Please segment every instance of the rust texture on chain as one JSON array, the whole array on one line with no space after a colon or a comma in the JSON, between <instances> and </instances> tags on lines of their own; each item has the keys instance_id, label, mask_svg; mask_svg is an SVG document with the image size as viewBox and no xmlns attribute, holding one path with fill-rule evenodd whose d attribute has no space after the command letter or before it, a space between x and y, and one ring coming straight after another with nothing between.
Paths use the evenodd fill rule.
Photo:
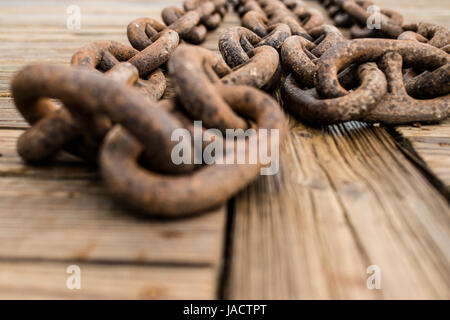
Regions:
<instances>
[{"instance_id":1,"label":"rust texture on chain","mask_svg":"<svg viewBox=\"0 0 450 320\"><path fill-rule=\"evenodd\" d=\"M396 38L405 30L402 28L403 16L399 13L393 10L383 8L379 8L371 1L337 0L321 0L320 2L326 9L328 13L337 27L349 28L351 36L354 38ZM371 18L377 18L379 23L379 27L372 29L368 29L368 21L375 23Z\"/></svg>"},{"instance_id":2,"label":"rust texture on chain","mask_svg":"<svg viewBox=\"0 0 450 320\"><path fill-rule=\"evenodd\" d=\"M108 77L112 77L123 82L127 82L125 68L136 70L138 77L135 81L129 81L131 85L145 95L148 100L159 100L166 89L166 79L164 73L165 65L180 42L180 38L209 17L216 17L207 21L218 20L216 14L220 16L219 23L226 12L226 2L219 1L186 1L183 6L193 14L184 15L168 26L154 19L148 18L141 18L130 23L127 30L129 40L133 47L114 41L100 41L91 43L77 50L72 57L71 66L86 68L98 73L105 72ZM111 121L105 115L89 114L83 114L66 105L67 102L63 101L63 108L58 108L44 95L37 98L31 104L23 105L16 101L19 110L33 127L28 130L19 141L19 152L25 160L35 162L46 161L56 154L58 150L63 149L88 161L96 163L99 146ZM20 85L17 89L13 81L12 92L19 90L17 94L19 100L22 94ZM191 16L207 11L208 15L201 15L196 21ZM127 61L131 66L116 68L114 67ZM38 112L32 110L39 110L39 117L30 117L31 113ZM53 138L58 135L58 139Z\"/></svg>"},{"instance_id":3,"label":"rust texture on chain","mask_svg":"<svg viewBox=\"0 0 450 320\"><path fill-rule=\"evenodd\" d=\"M204 165L191 173L180 175L163 175L140 165L138 160L146 146L140 138L118 126L114 130L110 131L102 148L100 161L103 176L115 194L131 205L142 211L153 214L177 215L200 211L222 203L235 194L258 175L262 163L248 164L224 164ZM173 78L178 93L184 91L188 88L194 89L195 81L201 81L201 87L208 93L198 96L177 96L185 112L184 117L202 120L206 127L222 128L225 121L230 121L230 128L246 127L246 122L251 121L256 128L279 129L281 139L285 134L285 120L277 103L268 95L252 87L226 85L219 82L212 83L207 80L209 72L213 71L220 75L223 71L224 62L212 57L212 53L204 49L188 46L183 46L176 50L170 61L169 68L172 76L182 74L177 68L181 65L193 65L197 68L201 68L202 62L212 69L196 69L203 77L188 79L180 75ZM244 152L247 159L255 145L245 140L246 146L237 152ZM198 109L193 105L191 99L198 99ZM221 99L211 101L205 101L213 97ZM223 159L227 157L227 150L223 151ZM171 103L163 100L160 104ZM160 106L161 110L168 108ZM221 139L220 135L215 139Z\"/></svg>"},{"instance_id":4,"label":"rust texture on chain","mask_svg":"<svg viewBox=\"0 0 450 320\"><path fill-rule=\"evenodd\" d=\"M74 110L79 104L78 99L69 99L61 93L68 84L62 82L58 76L43 71L49 70L43 65L32 68L26 68L17 74L13 80L11 87L16 107L32 126L18 139L18 152L24 160L35 162L44 161L55 155L57 151L63 148L87 160L95 161L96 149L93 145L93 140L110 127L110 121L104 117L91 115L83 115L91 124L95 124L91 136L80 127L81 123L75 120L70 111L72 105ZM110 77L118 81L131 84L136 81L138 76L136 68L128 63L120 64L108 71L105 75L89 72L88 76L100 77L105 78ZM49 99L60 99L65 105L60 108ZM88 90L98 94L98 86L101 81ZM80 80L73 77L73 86L77 85ZM74 86L74 96L80 93L78 89Z\"/></svg>"},{"instance_id":5,"label":"rust texture on chain","mask_svg":"<svg viewBox=\"0 0 450 320\"><path fill-rule=\"evenodd\" d=\"M287 125L280 106L271 96L281 90L284 108L300 120L315 124L330 124L353 120L383 123L389 125L422 122L438 122L448 117L450 102L450 32L446 27L426 22L403 24L403 17L399 12L375 6L371 1L333 0L317 1L324 6L335 25L327 25L320 11L309 8L306 2L299 0L185 0L182 7L167 7L161 12L162 21L144 17L131 21L127 28L127 36L131 46L113 41L93 42L77 50L71 58L71 67L39 64L24 67L13 79L11 87L15 105L31 126L17 141L19 155L26 161L37 163L51 160L62 150L98 166L106 185L115 196L137 210L153 216L181 216L195 213L222 204L252 181L267 164L262 161L239 163L227 162L230 155L248 159L259 151L254 149L264 142L272 153L285 136ZM220 26L230 4L241 18L241 24L222 31L218 44L221 56L194 45L204 41L208 32ZM244 132L261 129L279 131L279 140L246 134L229 145L223 140L228 129ZM181 141L173 139L173 133L180 129L186 134L186 145L195 151L185 155L190 161L174 164L173 154ZM210 150L217 145L221 146L215 153L217 162L196 161L196 153ZM201 121L201 134L209 138L200 142L200 150L195 150L195 121ZM170 77L175 93L173 97L161 100L166 90L166 74ZM341 28L347 28L352 39L345 38Z\"/></svg>"},{"instance_id":6,"label":"rust texture on chain","mask_svg":"<svg viewBox=\"0 0 450 320\"><path fill-rule=\"evenodd\" d=\"M283 73L276 76L280 81L285 108L297 117L312 123L327 124L355 120L392 124L441 121L448 116L450 86L449 41L449 31L444 26L423 22L403 25L403 16L397 11L376 7L372 1L332 0L319 1L326 9L336 26L349 29L352 38L365 38L360 40L347 40L335 26L324 24L324 19L319 12L309 9L305 2L297 0L236 0L233 5L241 18L242 27L231 28L224 32L219 42L219 48L226 62L234 69L249 63L249 53L262 44L271 46L279 52ZM398 74L387 56L399 63L397 58L391 57L394 52L401 56L402 74ZM291 35L274 38L274 30L280 29L280 25L286 25ZM274 87L261 87L266 90Z\"/></svg>"},{"instance_id":7,"label":"rust texture on chain","mask_svg":"<svg viewBox=\"0 0 450 320\"><path fill-rule=\"evenodd\" d=\"M450 85L450 68L448 52L450 47L449 31L444 26L423 22L403 25L403 16L395 11L377 7L370 1L336 0L320 1L338 28L348 28L353 38L381 38L375 39L347 40L336 27L324 24L324 19L317 19L320 23L312 28L306 27L301 19L300 25L306 33L295 33L291 27L291 36L285 39L279 51L284 73L282 83L282 94L285 108L300 119L313 123L326 124L355 120L393 124L420 122L438 122L448 117ZM280 22L277 12L282 12L282 16L300 18L299 13L307 11L305 2L294 0L242 0L235 3L237 10L242 16L242 25L255 33L263 33L273 21ZM255 36L249 36L249 31L242 29L235 33L233 50L221 50L227 62L237 64L245 62L246 49L258 41ZM394 53L401 55L400 63L403 68L401 73L396 72L399 58L391 58ZM371 29L369 23L380 23Z\"/></svg>"}]
</instances>

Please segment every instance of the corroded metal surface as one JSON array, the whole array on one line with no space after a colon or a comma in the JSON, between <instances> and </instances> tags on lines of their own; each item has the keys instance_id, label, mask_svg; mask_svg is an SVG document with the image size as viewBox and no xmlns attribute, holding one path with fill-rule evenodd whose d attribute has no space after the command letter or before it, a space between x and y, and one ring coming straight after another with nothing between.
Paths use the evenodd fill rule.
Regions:
<instances>
[{"instance_id":1,"label":"corroded metal surface","mask_svg":"<svg viewBox=\"0 0 450 320\"><path fill-rule=\"evenodd\" d=\"M433 122L440 121L447 118L450 106L450 95L446 95L431 99L425 100L418 100L411 97L406 91L402 76L402 61L406 60L400 53L390 51L384 55L381 61L381 65L388 79L388 93L376 106L368 115L364 117L364 121L375 122L381 122L389 124L397 124L419 122Z\"/></svg>"},{"instance_id":2,"label":"corroded metal surface","mask_svg":"<svg viewBox=\"0 0 450 320\"><path fill-rule=\"evenodd\" d=\"M205 210L223 203L256 178L261 167L261 163L229 164L219 164L204 166L190 174L178 175L163 175L153 171L147 170L139 165L139 155L144 151L142 143L118 126L108 134L102 149L100 161L103 176L108 185L118 197L133 207L147 214L157 216L181 216L191 213ZM251 87L235 86L216 84L217 92L220 92L228 106L238 113L250 119L256 123L257 128L278 129L280 133L280 139L284 137L286 124L278 105L271 97ZM255 146L247 142L243 152L247 153L256 152L250 148ZM268 140L267 144L272 145Z\"/></svg>"},{"instance_id":3,"label":"corroded metal surface","mask_svg":"<svg viewBox=\"0 0 450 320\"><path fill-rule=\"evenodd\" d=\"M365 25L371 14L366 10L374 3L367 1L343 1L330 0L321 2L338 25L351 28L352 37L390 37L399 40L381 39L363 39L348 41L334 33L336 38L322 50L318 50L317 39L314 43L300 37L289 37L282 46L281 55L283 63L292 74L287 77L283 87L284 96L287 102L286 107L299 117L310 122L321 123L332 123L351 120L357 120L392 124L441 121L447 117L448 112L450 84L450 58L447 53L449 33L445 27L429 23L420 23L403 25L403 15L388 9L380 9L381 24L380 29L369 30ZM363 68L374 72L367 78L361 77ZM367 87L370 79L378 79L372 83L372 87ZM397 71L399 63L405 70ZM372 63L376 63L381 67L381 71ZM318 40L323 42L323 34ZM356 78L355 74L359 75L359 82ZM310 30L310 35L315 36Z\"/></svg>"},{"instance_id":4,"label":"corroded metal surface","mask_svg":"<svg viewBox=\"0 0 450 320\"><path fill-rule=\"evenodd\" d=\"M404 63L412 67L427 68L431 70L444 66L450 62L450 56L441 50L429 45L416 42L400 40L380 39L358 39L345 42L343 42L324 53L318 62L317 83L316 83L319 94L326 97L337 97L342 96L348 93L339 83L337 79L338 70L339 71L353 63L375 62L387 52L397 52L404 58Z\"/></svg>"},{"instance_id":5,"label":"corroded metal surface","mask_svg":"<svg viewBox=\"0 0 450 320\"><path fill-rule=\"evenodd\" d=\"M113 82L134 83L137 79L137 69L128 63L124 63L116 66L109 71L104 76L100 74L81 69L63 67L39 65L27 67L14 77L11 87L16 107L28 122L33 126L22 135L18 142L18 152L24 160L32 162L39 162L47 160L63 148L89 161L95 161L98 148L98 142L110 127L111 123L108 118L92 113L84 113L76 120L71 112L87 100L95 99L103 79ZM58 99L63 103L64 107L58 107L49 98ZM80 88L88 78L92 87L85 87L85 93ZM88 132L83 130L83 126L91 126ZM81 75L75 71L82 71Z\"/></svg>"}]
</instances>

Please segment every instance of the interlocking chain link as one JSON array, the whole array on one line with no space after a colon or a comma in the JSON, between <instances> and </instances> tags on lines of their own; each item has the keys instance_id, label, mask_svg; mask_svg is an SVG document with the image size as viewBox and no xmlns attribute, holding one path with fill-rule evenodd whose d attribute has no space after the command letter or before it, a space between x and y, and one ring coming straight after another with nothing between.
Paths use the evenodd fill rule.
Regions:
<instances>
[{"instance_id":1,"label":"interlocking chain link","mask_svg":"<svg viewBox=\"0 0 450 320\"><path fill-rule=\"evenodd\" d=\"M242 27L231 29L224 33L219 43L221 53L230 66L237 68L248 61L248 53L261 45L262 39L272 38L274 29L289 29L291 36L265 43L278 50L285 73L281 78L284 107L303 120L314 123L327 124L353 120L399 124L415 122L434 122L443 120L448 116L450 85L450 68L448 53L450 41L449 32L445 27L425 22L403 25L403 15L392 10L375 8L371 1L335 0L321 1L337 26L348 28L353 38L364 38L359 40L347 40L335 26L324 24L325 20L320 13L309 9L303 1L289 0L241 0L235 2L235 9L241 16ZM398 74L393 66L399 63L405 70ZM376 29L368 27L374 24L372 19L378 19ZM388 63L389 58L396 61Z\"/></svg>"}]
</instances>

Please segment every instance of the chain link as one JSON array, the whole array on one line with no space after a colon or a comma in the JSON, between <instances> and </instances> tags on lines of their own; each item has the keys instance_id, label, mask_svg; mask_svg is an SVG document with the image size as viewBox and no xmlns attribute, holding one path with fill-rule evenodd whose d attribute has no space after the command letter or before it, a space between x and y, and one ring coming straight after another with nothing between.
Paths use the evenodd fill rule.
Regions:
<instances>
[{"instance_id":1,"label":"chain link","mask_svg":"<svg viewBox=\"0 0 450 320\"><path fill-rule=\"evenodd\" d=\"M449 32L445 27L424 22L403 25L403 16L396 11L377 8L371 1L331 0L319 1L330 15L336 26L348 28L351 37L364 39L347 40L335 26L324 24L325 20L320 13L308 8L305 2L296 0L241 0L235 2L236 11L241 15L242 27L229 30L220 40L219 47L226 61L235 68L248 61L248 52L262 45L270 45L279 51L285 74L281 78L283 103L286 109L303 120L320 124L329 124L353 120L399 124L415 122L436 122L447 118L449 109L450 71L448 51L450 41ZM290 29L291 35L282 39L282 46L278 42L262 43L261 37L269 37L273 28L281 28ZM385 54L398 63L398 57L390 53L399 53L404 70L400 75L387 65ZM372 19L379 19L377 28L368 28Z\"/></svg>"}]
</instances>

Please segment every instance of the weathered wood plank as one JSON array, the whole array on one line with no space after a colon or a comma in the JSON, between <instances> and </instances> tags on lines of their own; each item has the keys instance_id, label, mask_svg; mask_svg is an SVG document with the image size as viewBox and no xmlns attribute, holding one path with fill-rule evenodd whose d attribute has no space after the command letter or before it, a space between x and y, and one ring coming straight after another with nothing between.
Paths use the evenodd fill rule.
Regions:
<instances>
[{"instance_id":1,"label":"weathered wood plank","mask_svg":"<svg viewBox=\"0 0 450 320\"><path fill-rule=\"evenodd\" d=\"M236 198L232 238L230 277L226 297L236 299L275 298L313 299L374 298L450 298L449 258L450 250L450 211L448 203L395 146L394 141L383 128L374 128L358 123L350 123L321 130L296 124L291 132L281 162L281 172L275 176L262 178ZM379 265L382 273L382 289L370 291L366 287L366 269L371 265Z\"/></svg>"},{"instance_id":2,"label":"weathered wood plank","mask_svg":"<svg viewBox=\"0 0 450 320\"><path fill-rule=\"evenodd\" d=\"M449 206L421 174L404 158L384 129L353 124L331 127L324 132L296 125L289 137L279 176L262 178L236 199L230 274L227 296L233 298L449 298ZM149 220L129 214L129 210L113 203L93 172L76 163L58 162L54 169L25 167L14 152L19 130L0 130L0 153L0 176L13 172L0 179L0 236L2 240L0 255L9 261L0 263L0 294L8 298L78 298L213 298L216 294L225 216L223 207L213 214L186 220L166 222ZM8 96L11 76L26 63L38 61L67 64L74 50L90 41L110 39L126 43L126 24L134 18L148 16L160 19L159 12L166 5L180 5L175 2L135 0L132 5L112 0L78 1L82 10L82 29L74 33L66 29L66 5L58 1L43 1L38 4L24 1L2 1L0 13L0 96ZM89 286L77 293L65 289L65 264L78 262L88 276ZM448 25L448 10L439 0L421 1L416 14ZM11 107L9 97L0 100L0 128L22 129L25 125ZM382 291L370 291L365 287L366 269L369 264L378 264L382 271ZM205 47L216 51L218 34L225 27L237 24L237 17L230 14L220 30L209 37ZM378 1L381 6L392 8L414 8L409 1ZM443 167L448 156L444 155L434 168ZM400 10L410 20L420 20L404 10ZM140 286L147 280L150 286Z\"/></svg>"},{"instance_id":3,"label":"weathered wood plank","mask_svg":"<svg viewBox=\"0 0 450 320\"><path fill-rule=\"evenodd\" d=\"M10 262L0 261L0 299L212 299L216 296L215 280L216 276L212 268L167 267L163 266L157 267L121 265L99 265L73 262L79 266L81 271L81 289L69 290L66 286L66 281L70 275L66 273L67 268L72 262L61 263L53 262Z\"/></svg>"},{"instance_id":4,"label":"weathered wood plank","mask_svg":"<svg viewBox=\"0 0 450 320\"><path fill-rule=\"evenodd\" d=\"M448 17L450 16L450 5L449 1L443 0L398 0L394 1L388 0L374 0L373 2L383 8L388 8L400 12L404 17L406 23L423 21L442 24L450 28L450 21Z\"/></svg>"},{"instance_id":5,"label":"weathered wood plank","mask_svg":"<svg viewBox=\"0 0 450 320\"><path fill-rule=\"evenodd\" d=\"M159 19L162 8L168 5L180 5L180 1L135 1L131 4L113 0L77 1L82 11L82 28L74 33L66 28L66 4L59 1L2 1L0 13L0 100L0 227L0 298L118 298L211 299L216 297L221 269L226 211L225 205L192 218L166 221L146 218L114 201L101 181L97 170L67 156L58 157L50 166L31 166L23 163L16 153L16 141L27 125L14 108L9 91L9 84L13 74L27 63L42 62L68 64L74 51L89 42L100 40L114 40L127 43L126 26L132 19L147 16ZM79 291L70 291L65 288L65 267L70 264L79 264L86 277L85 286ZM213 35L213 43L207 43L211 47L216 45L218 35Z\"/></svg>"},{"instance_id":6,"label":"weathered wood plank","mask_svg":"<svg viewBox=\"0 0 450 320\"><path fill-rule=\"evenodd\" d=\"M169 221L160 221L146 218L115 202L99 180L30 179L25 177L5 177L0 179L0 235L1 241L0 258L31 258L90 261L122 261L140 263L151 263L207 265L216 267L220 263L224 223L224 207L193 218Z\"/></svg>"},{"instance_id":7,"label":"weathered wood plank","mask_svg":"<svg viewBox=\"0 0 450 320\"><path fill-rule=\"evenodd\" d=\"M442 183L444 188L446 188L448 193L450 193L450 118L440 124L417 127L407 126L397 127L396 130L409 144L402 144L406 148L406 152L413 152L412 157L419 157L418 161L419 165L423 165L426 169L438 178Z\"/></svg>"}]
</instances>

